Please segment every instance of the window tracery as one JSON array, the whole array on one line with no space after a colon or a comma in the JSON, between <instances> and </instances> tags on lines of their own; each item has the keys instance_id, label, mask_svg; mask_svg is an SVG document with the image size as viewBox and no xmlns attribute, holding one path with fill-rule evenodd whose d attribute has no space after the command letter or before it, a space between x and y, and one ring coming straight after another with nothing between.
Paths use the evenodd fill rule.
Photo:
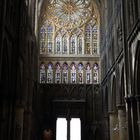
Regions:
<instances>
[{"instance_id":1,"label":"window tracery","mask_svg":"<svg viewBox=\"0 0 140 140\"><path fill-rule=\"evenodd\" d=\"M87 62L81 61L76 63L75 60L83 60L80 58L94 57L98 57L99 51L99 24L97 20L97 17L94 10L94 6L89 2L92 0L65 0L67 1L59 0L49 0L47 11L42 19L40 26L40 51L41 57L46 57L46 61L51 62L47 64L44 72L40 65L40 83L71 83L75 84L76 83L81 84L83 83L90 84L94 83L95 84L99 82L99 68L98 63L93 64L90 59L86 60ZM68 54L70 58L70 61L65 60L64 64L62 61Z\"/></svg>"},{"instance_id":2,"label":"window tracery","mask_svg":"<svg viewBox=\"0 0 140 140\"><path fill-rule=\"evenodd\" d=\"M42 24L40 30L40 53L55 54L86 54L90 55L95 54L96 56L99 52L98 41L98 34L99 34L97 17L95 14L94 8L93 7L91 3L90 5L90 0L78 0L80 1L74 0L69 0L65 1L61 0L50 0L48 4L48 9L46 13L45 12L45 17L41 24Z\"/></svg>"}]
</instances>

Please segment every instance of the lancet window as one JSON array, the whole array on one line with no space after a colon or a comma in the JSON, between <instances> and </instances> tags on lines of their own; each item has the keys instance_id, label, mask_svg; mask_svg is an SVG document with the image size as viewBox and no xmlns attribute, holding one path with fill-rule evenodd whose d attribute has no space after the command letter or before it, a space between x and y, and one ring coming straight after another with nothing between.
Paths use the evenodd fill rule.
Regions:
<instances>
[{"instance_id":1,"label":"lancet window","mask_svg":"<svg viewBox=\"0 0 140 140\"><path fill-rule=\"evenodd\" d=\"M43 24L42 27L40 29L40 52L41 54L46 52L45 42L46 38L46 28Z\"/></svg>"},{"instance_id":2,"label":"lancet window","mask_svg":"<svg viewBox=\"0 0 140 140\"><path fill-rule=\"evenodd\" d=\"M62 80L63 83L68 83L68 64L65 62L63 65Z\"/></svg>"},{"instance_id":3,"label":"lancet window","mask_svg":"<svg viewBox=\"0 0 140 140\"><path fill-rule=\"evenodd\" d=\"M63 54L67 54L68 50L68 38L66 34L65 36L64 34L63 38L62 42L63 40L62 44Z\"/></svg>"},{"instance_id":4,"label":"lancet window","mask_svg":"<svg viewBox=\"0 0 140 140\"><path fill-rule=\"evenodd\" d=\"M45 83L46 81L46 69L45 64L41 64L40 67L40 83Z\"/></svg>"},{"instance_id":5,"label":"lancet window","mask_svg":"<svg viewBox=\"0 0 140 140\"><path fill-rule=\"evenodd\" d=\"M61 40L61 36L58 34L56 38L56 54L61 54L61 47L62 45Z\"/></svg>"},{"instance_id":6,"label":"lancet window","mask_svg":"<svg viewBox=\"0 0 140 140\"><path fill-rule=\"evenodd\" d=\"M96 83L94 84L98 83L99 79L98 80L99 75L99 71L98 73L99 67L97 63L94 63L93 68L93 83Z\"/></svg>"},{"instance_id":7,"label":"lancet window","mask_svg":"<svg viewBox=\"0 0 140 140\"><path fill-rule=\"evenodd\" d=\"M55 79L55 83L61 83L61 68L60 63L56 63L56 68Z\"/></svg>"},{"instance_id":8,"label":"lancet window","mask_svg":"<svg viewBox=\"0 0 140 140\"><path fill-rule=\"evenodd\" d=\"M83 65L84 64L80 63L78 65L78 83L81 84L83 83Z\"/></svg>"},{"instance_id":9,"label":"lancet window","mask_svg":"<svg viewBox=\"0 0 140 140\"><path fill-rule=\"evenodd\" d=\"M75 63L72 63L71 66L71 83L76 83L76 67Z\"/></svg>"},{"instance_id":10,"label":"lancet window","mask_svg":"<svg viewBox=\"0 0 140 140\"><path fill-rule=\"evenodd\" d=\"M92 76L90 63L87 63L86 68L86 83L88 84L92 83Z\"/></svg>"},{"instance_id":11,"label":"lancet window","mask_svg":"<svg viewBox=\"0 0 140 140\"><path fill-rule=\"evenodd\" d=\"M76 53L81 54L82 54L83 50L83 42L82 35L79 35L77 41L78 41L77 44L78 51L77 49L78 52Z\"/></svg>"},{"instance_id":12,"label":"lancet window","mask_svg":"<svg viewBox=\"0 0 140 140\"><path fill-rule=\"evenodd\" d=\"M71 39L71 43L70 48L71 54L76 54L76 35L72 35Z\"/></svg>"},{"instance_id":13,"label":"lancet window","mask_svg":"<svg viewBox=\"0 0 140 140\"><path fill-rule=\"evenodd\" d=\"M53 83L53 67L52 63L50 63L48 64L47 73L47 83Z\"/></svg>"},{"instance_id":14,"label":"lancet window","mask_svg":"<svg viewBox=\"0 0 140 140\"><path fill-rule=\"evenodd\" d=\"M52 25L48 25L47 28L47 43L48 49L47 47L48 51L48 55L49 54L53 53L53 29Z\"/></svg>"}]
</instances>

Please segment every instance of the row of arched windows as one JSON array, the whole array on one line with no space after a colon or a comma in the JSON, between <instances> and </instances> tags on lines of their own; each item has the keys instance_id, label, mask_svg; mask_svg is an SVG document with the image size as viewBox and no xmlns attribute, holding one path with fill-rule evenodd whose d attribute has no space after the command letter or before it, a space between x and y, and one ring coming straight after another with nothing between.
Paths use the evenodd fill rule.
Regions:
<instances>
[{"instance_id":1,"label":"row of arched windows","mask_svg":"<svg viewBox=\"0 0 140 140\"><path fill-rule=\"evenodd\" d=\"M68 31L64 30L65 29L60 29L57 31L55 30L55 26L47 22L43 24L40 29L40 54L91 54L95 55L99 54L98 40L98 28L97 24L90 22L86 25L84 27L75 29L74 31L69 34Z\"/></svg>"},{"instance_id":2,"label":"row of arched windows","mask_svg":"<svg viewBox=\"0 0 140 140\"><path fill-rule=\"evenodd\" d=\"M73 61L70 66L65 62L64 62L62 66L58 61L54 67L51 62L47 64L49 65L45 65L43 62L40 66L40 83L58 83L56 84L63 83L69 83L76 84L76 83L80 84L87 83L85 84L90 84L95 83L96 85L99 81L99 67L97 63L94 63L92 67L89 62L84 66L82 63L79 63L77 66Z\"/></svg>"}]
</instances>

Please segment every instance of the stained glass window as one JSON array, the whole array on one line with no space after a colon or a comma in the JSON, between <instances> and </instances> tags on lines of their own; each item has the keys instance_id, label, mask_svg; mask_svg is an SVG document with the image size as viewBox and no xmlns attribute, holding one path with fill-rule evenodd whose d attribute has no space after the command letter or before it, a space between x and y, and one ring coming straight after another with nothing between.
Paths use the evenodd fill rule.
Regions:
<instances>
[{"instance_id":1,"label":"stained glass window","mask_svg":"<svg viewBox=\"0 0 140 140\"><path fill-rule=\"evenodd\" d=\"M67 54L68 50L68 38L65 34L63 37L62 47L63 51L62 49L63 53L63 54Z\"/></svg>"},{"instance_id":2,"label":"stained glass window","mask_svg":"<svg viewBox=\"0 0 140 140\"><path fill-rule=\"evenodd\" d=\"M78 45L78 54L82 54L83 50L83 49L82 45L83 47L82 35L79 35L77 41L78 39L77 47Z\"/></svg>"},{"instance_id":3,"label":"stained glass window","mask_svg":"<svg viewBox=\"0 0 140 140\"><path fill-rule=\"evenodd\" d=\"M46 81L46 71L45 64L41 64L40 67L40 83L45 83Z\"/></svg>"},{"instance_id":4,"label":"stained glass window","mask_svg":"<svg viewBox=\"0 0 140 140\"><path fill-rule=\"evenodd\" d=\"M80 63L78 65L78 83L81 84L83 83L83 65L84 64Z\"/></svg>"},{"instance_id":5,"label":"stained glass window","mask_svg":"<svg viewBox=\"0 0 140 140\"><path fill-rule=\"evenodd\" d=\"M92 49L93 53L94 54L98 54L98 43L97 45L98 37L97 26L95 24L92 29L92 38L93 50Z\"/></svg>"},{"instance_id":6,"label":"stained glass window","mask_svg":"<svg viewBox=\"0 0 140 140\"><path fill-rule=\"evenodd\" d=\"M98 83L98 75L99 73L98 72L99 68L97 63L94 63L93 68L93 83Z\"/></svg>"},{"instance_id":7,"label":"stained glass window","mask_svg":"<svg viewBox=\"0 0 140 140\"><path fill-rule=\"evenodd\" d=\"M71 83L76 83L76 67L75 63L72 63L71 66Z\"/></svg>"},{"instance_id":8,"label":"stained glass window","mask_svg":"<svg viewBox=\"0 0 140 140\"><path fill-rule=\"evenodd\" d=\"M61 36L59 35L57 35L56 40L56 54L60 54L61 52Z\"/></svg>"},{"instance_id":9,"label":"stained glass window","mask_svg":"<svg viewBox=\"0 0 140 140\"><path fill-rule=\"evenodd\" d=\"M94 8L90 2L89 0L78 0L80 1L74 0L68 0L64 1L58 0L49 0L48 3L47 11L44 15L46 19L42 24L41 31L40 29L41 34L40 35L42 39L41 41L40 39L40 47L41 53L54 54L95 54L95 55L99 53L98 46L98 34L99 36L98 29L98 24L97 17L95 14ZM60 36L57 35L59 34Z\"/></svg>"},{"instance_id":10,"label":"stained glass window","mask_svg":"<svg viewBox=\"0 0 140 140\"><path fill-rule=\"evenodd\" d=\"M47 42L48 50L48 54L51 54L53 51L53 27L50 25L48 25L47 28Z\"/></svg>"},{"instance_id":11,"label":"stained glass window","mask_svg":"<svg viewBox=\"0 0 140 140\"><path fill-rule=\"evenodd\" d=\"M56 63L56 68L55 79L55 83L61 83L61 70L60 63Z\"/></svg>"},{"instance_id":12,"label":"stained glass window","mask_svg":"<svg viewBox=\"0 0 140 140\"><path fill-rule=\"evenodd\" d=\"M52 63L50 63L48 64L47 73L47 83L53 83L53 67Z\"/></svg>"},{"instance_id":13,"label":"stained glass window","mask_svg":"<svg viewBox=\"0 0 140 140\"><path fill-rule=\"evenodd\" d=\"M54 0L49 3L48 4L48 11L47 13L50 19L54 21L55 19L55 24L56 26L65 28L67 30L74 29L78 27L76 26L80 26L87 22L91 17L92 13L91 5L89 0L65 0L67 1L58 0L56 1ZM84 8L85 6L86 8L86 9Z\"/></svg>"},{"instance_id":14,"label":"stained glass window","mask_svg":"<svg viewBox=\"0 0 140 140\"><path fill-rule=\"evenodd\" d=\"M94 63L94 56L98 62L99 46L99 25L98 20L94 6L91 2L91 0L49 0L47 3L46 11L44 10L41 17L41 26L39 31L40 39L40 51L41 57L47 61L55 61L56 65L53 66L50 62L46 67L46 74L44 78L47 83L53 83L51 82L60 83L78 83L80 84L85 83L89 84L94 83L98 83L99 79L99 69L95 70L94 64L90 62L90 63L85 62L86 60L82 58L92 58ZM43 75L42 77L39 78L43 80Z\"/></svg>"},{"instance_id":15,"label":"stained glass window","mask_svg":"<svg viewBox=\"0 0 140 140\"><path fill-rule=\"evenodd\" d=\"M90 54L91 52L91 26L89 25L86 26L85 35L85 48L86 50L85 49L86 54Z\"/></svg>"},{"instance_id":16,"label":"stained glass window","mask_svg":"<svg viewBox=\"0 0 140 140\"><path fill-rule=\"evenodd\" d=\"M43 25L40 30L40 53L45 53L46 50L44 49L46 48L45 45L46 34L46 30L45 25Z\"/></svg>"},{"instance_id":17,"label":"stained glass window","mask_svg":"<svg viewBox=\"0 0 140 140\"><path fill-rule=\"evenodd\" d=\"M71 43L70 48L71 54L75 54L76 52L76 35L72 35L71 39Z\"/></svg>"},{"instance_id":18,"label":"stained glass window","mask_svg":"<svg viewBox=\"0 0 140 140\"><path fill-rule=\"evenodd\" d=\"M64 83L68 83L68 64L65 62L63 65L63 70L62 75L63 73L62 78L62 82Z\"/></svg>"},{"instance_id":19,"label":"stained glass window","mask_svg":"<svg viewBox=\"0 0 140 140\"><path fill-rule=\"evenodd\" d=\"M89 84L92 82L92 77L91 79L92 75L91 70L90 63L87 63L86 68L86 83Z\"/></svg>"}]
</instances>

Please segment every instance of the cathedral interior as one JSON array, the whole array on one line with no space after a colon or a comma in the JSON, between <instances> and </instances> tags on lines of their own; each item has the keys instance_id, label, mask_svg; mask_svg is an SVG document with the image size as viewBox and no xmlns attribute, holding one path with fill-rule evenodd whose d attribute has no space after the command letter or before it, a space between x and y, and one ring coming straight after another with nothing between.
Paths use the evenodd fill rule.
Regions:
<instances>
[{"instance_id":1,"label":"cathedral interior","mask_svg":"<svg viewBox=\"0 0 140 140\"><path fill-rule=\"evenodd\" d=\"M0 3L0 92L0 140L92 140L140 140L140 55L140 0L1 0ZM74 136L75 132L79 136Z\"/></svg>"}]
</instances>

